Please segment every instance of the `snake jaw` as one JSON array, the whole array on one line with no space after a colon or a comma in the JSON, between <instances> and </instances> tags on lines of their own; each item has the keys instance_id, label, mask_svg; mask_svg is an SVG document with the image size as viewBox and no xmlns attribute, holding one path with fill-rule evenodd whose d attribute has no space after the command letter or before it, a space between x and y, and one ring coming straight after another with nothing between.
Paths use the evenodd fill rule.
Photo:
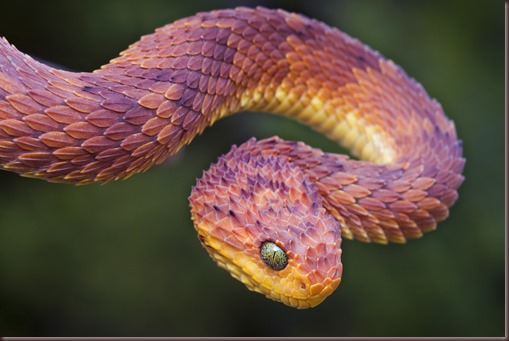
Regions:
<instances>
[{"instance_id":1,"label":"snake jaw","mask_svg":"<svg viewBox=\"0 0 509 341\"><path fill-rule=\"evenodd\" d=\"M309 308L318 305L339 285L342 273L339 223L322 207L321 200L315 187L298 167L291 164L286 157L272 155L267 157L243 150L243 146L251 148L254 140L238 148L234 148L207 171L193 189L190 198L192 218L200 240L210 255L218 265L247 286L250 290L258 292L272 299L296 308ZM289 264L281 270L272 269L261 259L260 248L265 241L270 241L286 252Z\"/></svg>"},{"instance_id":2,"label":"snake jaw","mask_svg":"<svg viewBox=\"0 0 509 341\"><path fill-rule=\"evenodd\" d=\"M317 278L323 278L319 271L315 270L307 273L298 262L298 257L291 259L286 269L278 273L263 266L262 262L253 261L253 253L246 250L240 251L214 237L204 235L202 231L209 231L215 227L205 223L196 226L201 243L218 266L229 272L231 276L244 284L250 290L262 294L268 298L294 308L301 309L313 308L322 302L339 286L341 279L342 265L332 267L329 271L333 278L328 277L317 283Z\"/></svg>"}]
</instances>

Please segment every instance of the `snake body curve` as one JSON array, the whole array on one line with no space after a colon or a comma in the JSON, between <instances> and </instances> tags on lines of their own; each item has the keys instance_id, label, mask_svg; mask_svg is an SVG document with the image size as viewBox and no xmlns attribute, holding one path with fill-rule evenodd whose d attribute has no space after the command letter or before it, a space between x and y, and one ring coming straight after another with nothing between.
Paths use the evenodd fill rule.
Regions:
<instances>
[{"instance_id":1,"label":"snake body curve","mask_svg":"<svg viewBox=\"0 0 509 341\"><path fill-rule=\"evenodd\" d=\"M250 289L297 308L313 307L323 301L339 284L342 272L340 243L342 237L377 243L404 242L436 228L436 224L446 218L457 197L465 161L453 122L447 118L438 102L430 98L420 84L407 76L401 68L353 38L318 21L280 10L238 8L202 13L176 21L142 38L102 68L91 73L74 73L55 69L37 62L17 50L4 39L0 39L0 168L49 181L84 184L125 178L162 162L220 118L245 110L268 111L297 119L346 147L363 160L353 160L344 155L327 153L298 142L285 141L276 137L259 141L253 139L227 153L199 179L190 196L192 217L200 240L214 260ZM261 254L281 263L273 268ZM260 249L267 241L272 250L265 254Z\"/></svg>"}]
</instances>

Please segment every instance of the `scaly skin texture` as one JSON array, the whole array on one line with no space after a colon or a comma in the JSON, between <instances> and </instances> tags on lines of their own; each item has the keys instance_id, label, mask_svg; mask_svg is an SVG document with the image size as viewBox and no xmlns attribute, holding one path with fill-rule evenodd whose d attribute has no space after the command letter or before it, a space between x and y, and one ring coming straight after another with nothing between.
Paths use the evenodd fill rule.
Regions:
<instances>
[{"instance_id":1,"label":"scaly skin texture","mask_svg":"<svg viewBox=\"0 0 509 341\"><path fill-rule=\"evenodd\" d=\"M292 117L310 126L346 147L364 161L350 160L347 156L327 153L300 143L273 138L260 141L251 140L226 154L199 179L190 196L192 215L200 240L215 261L251 289L291 306L305 308L317 305L337 287L341 278L341 237L379 243L404 242L436 228L437 222L445 219L457 198L465 161L453 122L447 119L440 105L396 65L349 36L320 22L279 10L238 8L198 14L163 27L132 45L117 58L93 73L70 73L40 64L0 39L0 167L23 175L59 182L82 184L115 180L143 171L167 158L220 118L243 110L263 110ZM260 258L260 244L270 240L287 252L288 266L282 270L272 270Z\"/></svg>"}]
</instances>

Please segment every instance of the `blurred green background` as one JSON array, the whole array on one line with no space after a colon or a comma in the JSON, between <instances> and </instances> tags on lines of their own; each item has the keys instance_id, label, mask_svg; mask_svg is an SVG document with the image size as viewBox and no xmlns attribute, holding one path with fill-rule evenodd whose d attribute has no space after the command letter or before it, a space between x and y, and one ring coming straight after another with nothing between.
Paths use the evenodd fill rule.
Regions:
<instances>
[{"instance_id":1,"label":"blurred green background","mask_svg":"<svg viewBox=\"0 0 509 341\"><path fill-rule=\"evenodd\" d=\"M504 336L504 244L504 8L501 1L304 1L118 1L5 1L0 12L0 33L24 52L73 70L90 71L107 62L143 34L151 33L155 28L196 12L239 5L278 7L312 16L339 28L392 58L441 102L448 115L455 120L459 136L464 142L466 183L460 188L460 198L447 221L440 224L438 230L405 245L370 245L348 240L343 242L344 279L337 291L315 310L296 311L246 290L243 285L215 266L199 244L190 219L187 197L196 178L222 153L254 136L260 138L276 135L289 140L300 140L333 152L341 149L307 128L283 118L258 113L240 114L217 123L174 159L143 174L116 183L76 187L23 178L9 172L0 172L0 335L9 336L327 336Z\"/></svg>"}]
</instances>

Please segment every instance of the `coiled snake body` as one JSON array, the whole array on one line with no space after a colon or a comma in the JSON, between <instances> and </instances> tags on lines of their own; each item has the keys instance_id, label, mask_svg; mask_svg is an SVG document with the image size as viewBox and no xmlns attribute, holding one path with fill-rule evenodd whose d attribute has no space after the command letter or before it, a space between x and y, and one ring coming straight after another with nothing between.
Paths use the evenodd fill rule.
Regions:
<instances>
[{"instance_id":1,"label":"coiled snake body","mask_svg":"<svg viewBox=\"0 0 509 341\"><path fill-rule=\"evenodd\" d=\"M280 10L239 8L198 14L163 27L132 45L117 58L93 73L73 73L54 69L39 63L18 51L5 40L0 40L0 168L49 181L82 184L125 178L162 162L220 118L243 110L261 110L292 117L310 126L346 147L363 160L351 160L347 156L322 152L299 142L284 141L276 137L259 141L253 139L224 155L199 179L190 196L192 217L200 240L214 260L249 288L293 307L303 308L316 306L338 286L342 272L340 243L342 237L380 243L401 243L436 228L436 223L446 218L457 197L465 161L453 122L445 116L440 105L396 65L349 36L318 21Z\"/></svg>"}]
</instances>

